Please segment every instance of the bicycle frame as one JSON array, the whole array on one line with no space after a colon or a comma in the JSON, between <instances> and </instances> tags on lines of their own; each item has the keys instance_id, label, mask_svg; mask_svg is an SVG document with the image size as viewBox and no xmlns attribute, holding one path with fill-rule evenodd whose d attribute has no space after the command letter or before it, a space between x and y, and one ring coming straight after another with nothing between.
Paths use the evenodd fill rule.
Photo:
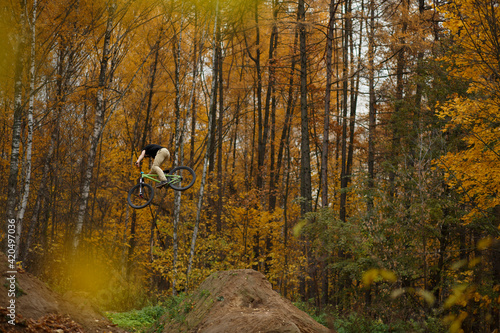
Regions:
<instances>
[{"instance_id":1,"label":"bicycle frame","mask_svg":"<svg viewBox=\"0 0 500 333\"><path fill-rule=\"evenodd\" d=\"M158 183L161 182L158 178L157 180L158 175L156 174L147 174L141 171L141 178L144 179L148 179ZM180 176L176 175L172 175L165 173L165 177L167 178L168 183L170 183L179 178L181 178Z\"/></svg>"},{"instance_id":2,"label":"bicycle frame","mask_svg":"<svg viewBox=\"0 0 500 333\"><path fill-rule=\"evenodd\" d=\"M127 202L132 208L139 209L147 206L153 201L155 189L152 185L144 180L147 179L157 183L161 182L158 175L154 173L145 173L141 171L140 176L138 180L138 184L134 185L128 192L127 197ZM186 166L177 166L168 172L164 172L167 179L166 184L175 191L183 191L192 187L196 180L196 175L193 169Z\"/></svg>"},{"instance_id":3,"label":"bicycle frame","mask_svg":"<svg viewBox=\"0 0 500 333\"><path fill-rule=\"evenodd\" d=\"M156 182L160 182L160 180L156 178L153 177L158 177L158 175L156 174L147 174L141 171L141 178L143 178L148 179Z\"/></svg>"}]
</instances>

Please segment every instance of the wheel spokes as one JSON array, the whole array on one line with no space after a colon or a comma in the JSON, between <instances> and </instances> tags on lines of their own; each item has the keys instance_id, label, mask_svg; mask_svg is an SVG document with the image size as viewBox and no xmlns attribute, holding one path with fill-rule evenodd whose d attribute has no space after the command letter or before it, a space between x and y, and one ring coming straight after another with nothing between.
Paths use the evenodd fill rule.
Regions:
<instances>
[{"instance_id":1,"label":"wheel spokes","mask_svg":"<svg viewBox=\"0 0 500 333\"><path fill-rule=\"evenodd\" d=\"M135 189L131 195L131 200L134 205L138 206L142 205L146 202L151 199L151 194L147 186L140 186Z\"/></svg>"}]
</instances>

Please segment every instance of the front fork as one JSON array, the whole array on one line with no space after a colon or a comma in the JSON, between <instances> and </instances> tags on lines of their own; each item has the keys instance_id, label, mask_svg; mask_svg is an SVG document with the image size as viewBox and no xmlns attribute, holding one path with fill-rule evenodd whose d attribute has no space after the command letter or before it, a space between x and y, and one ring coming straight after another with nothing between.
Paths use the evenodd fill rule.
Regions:
<instances>
[{"instance_id":1,"label":"front fork","mask_svg":"<svg viewBox=\"0 0 500 333\"><path fill-rule=\"evenodd\" d=\"M144 172L141 171L141 175L139 179L138 180L138 184L144 184L144 180L143 176ZM140 186L139 189L140 189L139 194L142 198L143 192L143 186Z\"/></svg>"}]
</instances>

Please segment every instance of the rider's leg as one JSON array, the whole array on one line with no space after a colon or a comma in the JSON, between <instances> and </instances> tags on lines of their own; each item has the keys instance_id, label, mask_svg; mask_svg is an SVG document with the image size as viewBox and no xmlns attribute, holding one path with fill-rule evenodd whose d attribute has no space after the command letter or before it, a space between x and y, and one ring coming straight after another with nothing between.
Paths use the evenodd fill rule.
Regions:
<instances>
[{"instance_id":1,"label":"rider's leg","mask_svg":"<svg viewBox=\"0 0 500 333\"><path fill-rule=\"evenodd\" d=\"M156 173L159 177L160 181L162 181L162 182L167 180L165 175L163 171L160 166L166 160L170 159L170 154L168 150L169 149L163 148L162 149L158 151L154 160L153 163L150 173Z\"/></svg>"}]
</instances>

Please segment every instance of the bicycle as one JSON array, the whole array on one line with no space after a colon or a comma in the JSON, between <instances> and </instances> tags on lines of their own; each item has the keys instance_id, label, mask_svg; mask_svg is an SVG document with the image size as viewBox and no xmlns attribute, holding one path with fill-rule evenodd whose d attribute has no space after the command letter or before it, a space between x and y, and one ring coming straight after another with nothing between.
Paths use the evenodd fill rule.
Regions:
<instances>
[{"instance_id":1,"label":"bicycle","mask_svg":"<svg viewBox=\"0 0 500 333\"><path fill-rule=\"evenodd\" d=\"M140 177L137 184L132 187L128 192L127 201L132 208L139 209L146 207L151 203L154 197L154 191L153 186L145 182L145 178L151 180L160 184L160 179L154 178L159 176L155 174L147 174L141 171ZM164 171L168 183L163 186L168 186L174 190L179 191L184 191L190 188L194 183L196 179L195 172L190 168L186 166L178 166L169 171L167 170Z\"/></svg>"}]
</instances>

